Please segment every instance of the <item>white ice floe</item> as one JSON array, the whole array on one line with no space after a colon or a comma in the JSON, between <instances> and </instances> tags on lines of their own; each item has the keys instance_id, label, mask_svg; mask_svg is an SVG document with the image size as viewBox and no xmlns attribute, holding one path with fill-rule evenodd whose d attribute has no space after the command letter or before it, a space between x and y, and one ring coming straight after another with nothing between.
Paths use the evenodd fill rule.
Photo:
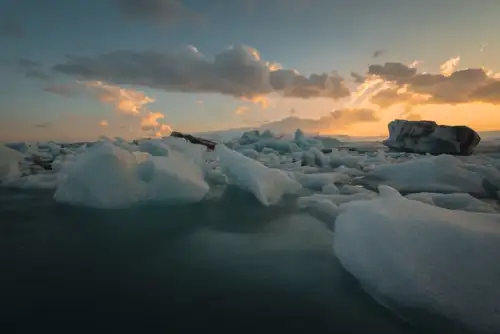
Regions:
<instances>
[{"instance_id":1,"label":"white ice floe","mask_svg":"<svg viewBox=\"0 0 500 334\"><path fill-rule=\"evenodd\" d=\"M145 201L150 201L176 203L181 203L198 202L205 196L209 189L209 187L204 178L204 174L200 166L193 163L181 153L171 150L169 157L151 157L146 161L138 165L139 178L146 183L145 190Z\"/></svg>"},{"instance_id":2,"label":"white ice floe","mask_svg":"<svg viewBox=\"0 0 500 334\"><path fill-rule=\"evenodd\" d=\"M449 210L404 198L395 190L388 187L382 187L379 197L369 201L357 201L341 206L335 225L334 244L335 253L345 268L358 279L365 289L379 298L389 300L398 306L420 308L456 321L475 330L483 330L494 333L500 332L500 291L498 284L500 277L500 215Z\"/></svg>"},{"instance_id":3,"label":"white ice floe","mask_svg":"<svg viewBox=\"0 0 500 334\"><path fill-rule=\"evenodd\" d=\"M83 153L77 156L74 161L64 166L60 172L58 186L54 196L56 201L77 205L101 208L115 208L124 207L139 203L160 201L177 203L194 202L201 200L208 191L209 187L205 181L202 167L193 161L194 154L187 156L173 149L169 153L169 157L157 156L152 156L143 152L131 152L109 142L104 141L93 146Z\"/></svg>"},{"instance_id":4,"label":"white ice floe","mask_svg":"<svg viewBox=\"0 0 500 334\"><path fill-rule=\"evenodd\" d=\"M139 151L143 152L147 152L153 156L168 156L170 148L168 145L161 140L144 140L139 143L139 148L138 146Z\"/></svg>"},{"instance_id":5,"label":"white ice floe","mask_svg":"<svg viewBox=\"0 0 500 334\"><path fill-rule=\"evenodd\" d=\"M54 195L55 201L76 205L103 208L125 207L138 202L144 195L144 189L136 174L137 160L132 153L111 143L103 142L90 148L76 157L73 163L66 165L60 173L58 187Z\"/></svg>"},{"instance_id":6,"label":"white ice floe","mask_svg":"<svg viewBox=\"0 0 500 334\"><path fill-rule=\"evenodd\" d=\"M465 193L442 194L436 193L417 193L413 194L410 194L406 196L408 199L415 200L432 205L452 210L459 210L475 212L495 213L497 212L493 207L488 204Z\"/></svg>"},{"instance_id":7,"label":"white ice floe","mask_svg":"<svg viewBox=\"0 0 500 334\"><path fill-rule=\"evenodd\" d=\"M450 193L468 193L485 197L489 196L488 192L484 187L485 177L478 173L470 170L470 166L465 166L464 163L455 157L447 155L442 155L433 157L425 157L400 163L396 163L379 166L372 171L366 174L366 178L359 182L368 186L375 187L380 184L389 185L404 193L427 192Z\"/></svg>"},{"instance_id":8,"label":"white ice floe","mask_svg":"<svg viewBox=\"0 0 500 334\"><path fill-rule=\"evenodd\" d=\"M354 201L366 200L370 200L378 196L376 193L358 193L354 194L350 194L346 195L342 194L313 194L309 196L300 197L299 200L313 202L325 201L325 200L335 204L335 205L339 205Z\"/></svg>"},{"instance_id":9,"label":"white ice floe","mask_svg":"<svg viewBox=\"0 0 500 334\"><path fill-rule=\"evenodd\" d=\"M295 178L303 187L311 189L320 191L325 186L329 184L336 183L347 183L350 179L348 175L340 173L333 172L329 173L324 173L306 174L298 172L292 174Z\"/></svg>"},{"instance_id":10,"label":"white ice floe","mask_svg":"<svg viewBox=\"0 0 500 334\"><path fill-rule=\"evenodd\" d=\"M18 151L15 150L3 145L0 145L0 181L17 177L20 175L18 164L24 159L24 155Z\"/></svg>"},{"instance_id":11,"label":"white ice floe","mask_svg":"<svg viewBox=\"0 0 500 334\"><path fill-rule=\"evenodd\" d=\"M258 162L226 147L225 145L221 144L216 146L216 152L219 157L222 171L229 177L230 181L242 189L251 192L261 204L266 205L275 204L281 199L284 194L289 194L294 193L301 187L299 183L288 175L286 172L276 169L269 168Z\"/></svg>"}]
</instances>

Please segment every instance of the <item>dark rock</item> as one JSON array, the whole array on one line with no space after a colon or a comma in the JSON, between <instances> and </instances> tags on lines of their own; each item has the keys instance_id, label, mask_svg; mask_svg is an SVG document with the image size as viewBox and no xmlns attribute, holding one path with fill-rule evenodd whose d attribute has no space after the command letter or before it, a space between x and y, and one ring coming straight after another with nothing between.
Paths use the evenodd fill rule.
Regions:
<instances>
[{"instance_id":1,"label":"dark rock","mask_svg":"<svg viewBox=\"0 0 500 334\"><path fill-rule=\"evenodd\" d=\"M477 132L466 126L453 126L439 125L432 121L417 121L395 120L389 123L389 138L382 143L392 150L414 153L418 153L464 155L468 155L472 154L474 149L479 143L481 139Z\"/></svg>"}]
</instances>

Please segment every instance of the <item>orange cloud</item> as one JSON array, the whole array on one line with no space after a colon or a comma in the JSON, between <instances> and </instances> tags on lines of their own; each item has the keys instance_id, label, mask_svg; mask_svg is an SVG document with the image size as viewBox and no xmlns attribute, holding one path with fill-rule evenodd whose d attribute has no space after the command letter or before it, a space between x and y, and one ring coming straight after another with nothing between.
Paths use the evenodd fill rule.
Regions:
<instances>
[{"instance_id":1,"label":"orange cloud","mask_svg":"<svg viewBox=\"0 0 500 334\"><path fill-rule=\"evenodd\" d=\"M245 106L241 106L239 107L233 112L237 115L242 115L246 114L249 110L249 108Z\"/></svg>"},{"instance_id":2,"label":"orange cloud","mask_svg":"<svg viewBox=\"0 0 500 334\"><path fill-rule=\"evenodd\" d=\"M171 127L167 124L163 124L158 122L159 119L165 118L165 115L159 112L147 112L142 118L140 123L142 131L150 131L155 132L155 134L160 136L163 134L168 134L172 131Z\"/></svg>"},{"instance_id":3,"label":"orange cloud","mask_svg":"<svg viewBox=\"0 0 500 334\"><path fill-rule=\"evenodd\" d=\"M269 108L270 104L270 100L268 97L261 95L257 96L249 97L241 97L242 100L245 101L253 103L259 105L262 109L266 109Z\"/></svg>"},{"instance_id":4,"label":"orange cloud","mask_svg":"<svg viewBox=\"0 0 500 334\"><path fill-rule=\"evenodd\" d=\"M101 81L86 81L84 84L96 93L101 102L114 105L116 111L126 115L139 115L142 109L148 104L155 102L153 98L147 96L144 92L133 89L127 89L114 85L107 84Z\"/></svg>"}]
</instances>

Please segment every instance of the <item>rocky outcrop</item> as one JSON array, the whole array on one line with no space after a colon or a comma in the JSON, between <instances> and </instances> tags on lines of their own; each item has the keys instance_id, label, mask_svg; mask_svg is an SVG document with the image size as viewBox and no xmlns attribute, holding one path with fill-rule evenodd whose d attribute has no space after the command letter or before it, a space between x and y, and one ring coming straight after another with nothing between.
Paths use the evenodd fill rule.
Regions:
<instances>
[{"instance_id":1,"label":"rocky outcrop","mask_svg":"<svg viewBox=\"0 0 500 334\"><path fill-rule=\"evenodd\" d=\"M433 121L418 121L394 120L389 123L389 138L382 143L393 150L415 153L419 153L465 155L471 155L481 139L477 132L466 126L453 126L439 125Z\"/></svg>"}]
</instances>

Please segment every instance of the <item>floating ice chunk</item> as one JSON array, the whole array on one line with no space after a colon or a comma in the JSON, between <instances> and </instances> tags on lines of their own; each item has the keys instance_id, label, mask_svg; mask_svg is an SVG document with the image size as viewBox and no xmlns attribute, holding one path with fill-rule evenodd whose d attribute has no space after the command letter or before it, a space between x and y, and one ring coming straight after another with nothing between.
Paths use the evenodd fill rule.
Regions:
<instances>
[{"instance_id":1,"label":"floating ice chunk","mask_svg":"<svg viewBox=\"0 0 500 334\"><path fill-rule=\"evenodd\" d=\"M239 151L239 152L247 157L248 157L255 160L256 159L259 157L259 153L256 150L248 148L246 148Z\"/></svg>"},{"instance_id":2,"label":"floating ice chunk","mask_svg":"<svg viewBox=\"0 0 500 334\"><path fill-rule=\"evenodd\" d=\"M495 191L500 189L500 171L494 167L484 165L484 162L479 161L476 163L464 163L463 166L466 169L476 173L480 175L492 186L496 188Z\"/></svg>"},{"instance_id":3,"label":"floating ice chunk","mask_svg":"<svg viewBox=\"0 0 500 334\"><path fill-rule=\"evenodd\" d=\"M321 190L325 185L333 183L346 183L350 180L349 176L345 174L332 172L328 173L305 174L296 172L293 175L295 178L303 187L316 190Z\"/></svg>"},{"instance_id":4,"label":"floating ice chunk","mask_svg":"<svg viewBox=\"0 0 500 334\"><path fill-rule=\"evenodd\" d=\"M270 138L272 139L262 139L257 142L252 144L251 147L258 151L262 151L266 148L270 148L280 153L287 153L301 151L301 149L295 143L288 140L276 139Z\"/></svg>"},{"instance_id":5,"label":"floating ice chunk","mask_svg":"<svg viewBox=\"0 0 500 334\"><path fill-rule=\"evenodd\" d=\"M18 151L15 150L3 145L0 145L0 181L2 180L11 178L19 176L20 172L19 171L19 162L24 159L24 155Z\"/></svg>"},{"instance_id":6,"label":"floating ice chunk","mask_svg":"<svg viewBox=\"0 0 500 334\"><path fill-rule=\"evenodd\" d=\"M131 145L129 142L124 139L120 137L115 137L115 139L114 144L120 147L132 152L137 150L137 148L135 145Z\"/></svg>"},{"instance_id":7,"label":"floating ice chunk","mask_svg":"<svg viewBox=\"0 0 500 334\"><path fill-rule=\"evenodd\" d=\"M207 171L205 175L205 178L206 180L215 184L227 184L227 176L217 169L212 169L214 170Z\"/></svg>"},{"instance_id":8,"label":"floating ice chunk","mask_svg":"<svg viewBox=\"0 0 500 334\"><path fill-rule=\"evenodd\" d=\"M347 185L341 185L343 186L339 188L340 194L348 195L353 194L364 193L372 195L374 197L378 195L376 193L361 186Z\"/></svg>"},{"instance_id":9,"label":"floating ice chunk","mask_svg":"<svg viewBox=\"0 0 500 334\"><path fill-rule=\"evenodd\" d=\"M328 161L323 154L318 148L314 147L312 147L307 151L303 152L301 160L303 165L313 166L317 166L321 167L327 164Z\"/></svg>"},{"instance_id":10,"label":"floating ice chunk","mask_svg":"<svg viewBox=\"0 0 500 334\"><path fill-rule=\"evenodd\" d=\"M56 201L71 204L101 208L112 208L128 206L139 201L143 196L144 188L136 174L137 160L132 153L111 143L104 143L94 146L76 157L74 162L65 166L61 172L54 198Z\"/></svg>"},{"instance_id":11,"label":"floating ice chunk","mask_svg":"<svg viewBox=\"0 0 500 334\"><path fill-rule=\"evenodd\" d=\"M209 185L205 182L203 168L192 160L193 155L189 156L175 150L171 150L168 157L153 156L145 152L131 152L109 142L103 141L76 157L72 163L64 164L61 171L55 196L56 201L72 204L100 208L115 208L124 207L143 202L159 201L173 203L195 202L201 200L209 190Z\"/></svg>"},{"instance_id":12,"label":"floating ice chunk","mask_svg":"<svg viewBox=\"0 0 500 334\"><path fill-rule=\"evenodd\" d=\"M380 184L385 184L395 188L400 191L405 193L426 192L453 193L468 193L480 196L489 196L483 186L483 177L479 174L471 171L464 167L462 162L453 156L445 155L433 157L427 157L401 163L378 166L357 183L368 186L373 188Z\"/></svg>"},{"instance_id":13,"label":"floating ice chunk","mask_svg":"<svg viewBox=\"0 0 500 334\"><path fill-rule=\"evenodd\" d=\"M45 142L43 143L38 143L38 149L44 149L48 150L48 151L52 157L60 154L61 152L61 146L53 142Z\"/></svg>"},{"instance_id":14,"label":"floating ice chunk","mask_svg":"<svg viewBox=\"0 0 500 334\"><path fill-rule=\"evenodd\" d=\"M220 161L223 172L227 175L232 182L241 188L254 194L258 201L267 206L278 202L284 194L294 193L300 188L300 184L290 177L286 172L276 169L268 168L260 163L226 147L222 144L216 145L216 151L219 156Z\"/></svg>"},{"instance_id":15,"label":"floating ice chunk","mask_svg":"<svg viewBox=\"0 0 500 334\"><path fill-rule=\"evenodd\" d=\"M336 185L332 183L330 184L328 184L322 187L322 193L327 194L339 194L340 192L340 191Z\"/></svg>"},{"instance_id":16,"label":"floating ice chunk","mask_svg":"<svg viewBox=\"0 0 500 334\"><path fill-rule=\"evenodd\" d=\"M360 194L343 195L341 194L315 194L308 196L301 197L303 201L308 201L317 202L325 200L335 204L340 205L353 201L359 201L370 200L378 196L374 193L375 194L358 193Z\"/></svg>"},{"instance_id":17,"label":"floating ice chunk","mask_svg":"<svg viewBox=\"0 0 500 334\"><path fill-rule=\"evenodd\" d=\"M362 176L366 174L362 171L356 168L351 168L343 166L341 166L333 170L336 172L343 173L348 175L351 176Z\"/></svg>"},{"instance_id":18,"label":"floating ice chunk","mask_svg":"<svg viewBox=\"0 0 500 334\"><path fill-rule=\"evenodd\" d=\"M447 210L416 201L409 200L393 192L381 191L380 197L370 201L361 201L349 203L341 207L335 225L334 245L335 253L345 268L358 279L365 289L379 298L391 301L396 306L425 309L431 313L439 314L447 318L456 320L473 329L495 333L500 332L500 290L497 285L500 279L500 215Z\"/></svg>"},{"instance_id":19,"label":"floating ice chunk","mask_svg":"<svg viewBox=\"0 0 500 334\"><path fill-rule=\"evenodd\" d=\"M20 142L16 143L9 143L5 144L5 146L12 149L22 153L24 154L28 153L29 149L29 145L27 143L23 142Z\"/></svg>"},{"instance_id":20,"label":"floating ice chunk","mask_svg":"<svg viewBox=\"0 0 500 334\"><path fill-rule=\"evenodd\" d=\"M336 168L342 166L352 168L356 168L360 167L363 163L364 157L360 156L355 156L348 153L344 151L340 151L334 148L328 156L329 164L332 168Z\"/></svg>"},{"instance_id":21,"label":"floating ice chunk","mask_svg":"<svg viewBox=\"0 0 500 334\"><path fill-rule=\"evenodd\" d=\"M327 223L328 223L329 227L333 229L333 224L339 212L337 205L328 200L324 199L317 199L309 197L300 197L297 202L299 208L306 209L314 215L316 216Z\"/></svg>"},{"instance_id":22,"label":"floating ice chunk","mask_svg":"<svg viewBox=\"0 0 500 334\"><path fill-rule=\"evenodd\" d=\"M155 139L153 139L149 140L145 140L139 143L139 151L143 152L147 152L153 156L168 156L171 148L164 142L161 140Z\"/></svg>"},{"instance_id":23,"label":"floating ice chunk","mask_svg":"<svg viewBox=\"0 0 500 334\"><path fill-rule=\"evenodd\" d=\"M454 210L461 210L465 211L478 212L493 213L497 212L493 207L486 203L478 199L477 199L466 193L441 194L437 193L416 193L414 194L410 194L406 196L409 199L418 201L443 208Z\"/></svg>"},{"instance_id":24,"label":"floating ice chunk","mask_svg":"<svg viewBox=\"0 0 500 334\"><path fill-rule=\"evenodd\" d=\"M204 155L206 151L206 147L202 145L193 144L182 138L170 137L166 137L161 140L170 147L178 152L182 153L185 158L190 160L201 167L205 162Z\"/></svg>"},{"instance_id":25,"label":"floating ice chunk","mask_svg":"<svg viewBox=\"0 0 500 334\"><path fill-rule=\"evenodd\" d=\"M171 151L169 157L160 157L150 156L147 161L140 164L138 169L141 179L147 183L144 201L165 201L178 204L194 202L198 202L205 196L209 189L208 185L204 179L204 174L200 166L194 163L180 153L175 151Z\"/></svg>"},{"instance_id":26,"label":"floating ice chunk","mask_svg":"<svg viewBox=\"0 0 500 334\"><path fill-rule=\"evenodd\" d=\"M320 170L320 168L311 166L301 166L299 169L300 172L306 174L311 174L318 173Z\"/></svg>"}]
</instances>

